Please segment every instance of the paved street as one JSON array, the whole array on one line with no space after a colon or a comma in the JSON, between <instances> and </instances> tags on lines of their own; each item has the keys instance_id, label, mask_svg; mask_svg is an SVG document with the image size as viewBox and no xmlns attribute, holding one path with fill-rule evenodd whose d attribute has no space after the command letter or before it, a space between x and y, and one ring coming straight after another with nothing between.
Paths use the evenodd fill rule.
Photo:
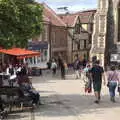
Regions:
<instances>
[{"instance_id":1,"label":"paved street","mask_svg":"<svg viewBox=\"0 0 120 120\"><path fill-rule=\"evenodd\" d=\"M38 108L37 107L34 113L29 111L28 112L13 114L9 115L9 119L14 120L18 120L18 118L21 120L108 120L113 120L114 118L117 120L119 119L120 109L120 99L118 95L117 96L117 102L115 103L111 103L109 100L107 89L104 85L103 88L102 93L102 97L103 95L101 103L98 105L94 104L94 99L93 92L90 94L85 94L84 89L84 84L82 80L75 80L73 75L67 75L67 79L65 80L60 80L59 76L53 77L52 76L50 73L45 73L47 74L43 74L43 77L34 77L32 81L35 88L40 91L42 102L45 103Z\"/></svg>"}]
</instances>

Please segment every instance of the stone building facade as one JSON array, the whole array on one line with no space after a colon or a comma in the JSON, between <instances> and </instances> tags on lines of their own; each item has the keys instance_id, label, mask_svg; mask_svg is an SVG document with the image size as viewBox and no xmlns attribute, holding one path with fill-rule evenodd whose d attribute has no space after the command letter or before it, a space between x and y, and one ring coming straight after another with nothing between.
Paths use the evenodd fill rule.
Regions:
<instances>
[{"instance_id":1,"label":"stone building facade","mask_svg":"<svg viewBox=\"0 0 120 120\"><path fill-rule=\"evenodd\" d=\"M111 63L112 62L120 62L120 29L120 10L120 1L118 0L99 0L98 3L98 8L95 16L94 23L94 30L92 38L92 45L91 52L91 56L97 56L98 59L100 59L102 65L106 65Z\"/></svg>"}]
</instances>

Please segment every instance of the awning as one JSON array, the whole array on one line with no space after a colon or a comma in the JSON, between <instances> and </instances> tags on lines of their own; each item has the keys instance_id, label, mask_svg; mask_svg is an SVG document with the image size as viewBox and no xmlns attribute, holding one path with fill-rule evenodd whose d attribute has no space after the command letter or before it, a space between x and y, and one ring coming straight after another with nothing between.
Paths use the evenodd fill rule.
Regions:
<instances>
[{"instance_id":1,"label":"awning","mask_svg":"<svg viewBox=\"0 0 120 120\"><path fill-rule=\"evenodd\" d=\"M13 48L9 49L5 50L7 49L0 49L0 52L6 54L14 56L18 57L16 58L18 59L29 58L35 56L40 56L40 52L37 52L33 51L20 48Z\"/></svg>"}]
</instances>

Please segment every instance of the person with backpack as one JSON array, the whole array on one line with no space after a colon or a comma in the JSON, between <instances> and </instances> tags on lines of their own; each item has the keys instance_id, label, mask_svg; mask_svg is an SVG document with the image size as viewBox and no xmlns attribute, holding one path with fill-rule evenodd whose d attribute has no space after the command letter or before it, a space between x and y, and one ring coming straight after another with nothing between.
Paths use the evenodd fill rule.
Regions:
<instances>
[{"instance_id":1,"label":"person with backpack","mask_svg":"<svg viewBox=\"0 0 120 120\"><path fill-rule=\"evenodd\" d=\"M100 104L99 103L101 99L101 93L102 81L102 77L104 80L104 85L106 80L105 81L105 77L104 70L102 66L100 66L100 61L98 60L96 60L93 66L90 71L90 75L92 80L94 92L96 100L94 101L96 104Z\"/></svg>"}]
</instances>

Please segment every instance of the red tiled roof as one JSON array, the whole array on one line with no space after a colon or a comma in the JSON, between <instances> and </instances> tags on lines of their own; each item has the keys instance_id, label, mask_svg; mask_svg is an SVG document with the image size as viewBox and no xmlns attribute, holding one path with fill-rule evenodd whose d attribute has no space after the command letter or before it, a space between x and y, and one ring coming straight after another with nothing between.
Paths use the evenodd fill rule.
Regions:
<instances>
[{"instance_id":1,"label":"red tiled roof","mask_svg":"<svg viewBox=\"0 0 120 120\"><path fill-rule=\"evenodd\" d=\"M86 10L88 11L83 11L75 13L75 14L79 15L81 23L89 23L93 21L92 19L92 15L93 17L96 12L96 10Z\"/></svg>"},{"instance_id":2,"label":"red tiled roof","mask_svg":"<svg viewBox=\"0 0 120 120\"><path fill-rule=\"evenodd\" d=\"M74 27L77 19L78 17L78 15L72 14L62 14L64 15L59 15L59 16L64 22L65 23L70 27Z\"/></svg>"},{"instance_id":3,"label":"red tiled roof","mask_svg":"<svg viewBox=\"0 0 120 120\"><path fill-rule=\"evenodd\" d=\"M58 26L66 26L66 24L58 17L60 16L56 16L58 15L48 6L44 3L42 4L43 6L43 12L44 16L48 18L53 25Z\"/></svg>"},{"instance_id":4,"label":"red tiled roof","mask_svg":"<svg viewBox=\"0 0 120 120\"><path fill-rule=\"evenodd\" d=\"M47 17L43 15L43 18L44 22L50 22L50 19Z\"/></svg>"}]
</instances>

